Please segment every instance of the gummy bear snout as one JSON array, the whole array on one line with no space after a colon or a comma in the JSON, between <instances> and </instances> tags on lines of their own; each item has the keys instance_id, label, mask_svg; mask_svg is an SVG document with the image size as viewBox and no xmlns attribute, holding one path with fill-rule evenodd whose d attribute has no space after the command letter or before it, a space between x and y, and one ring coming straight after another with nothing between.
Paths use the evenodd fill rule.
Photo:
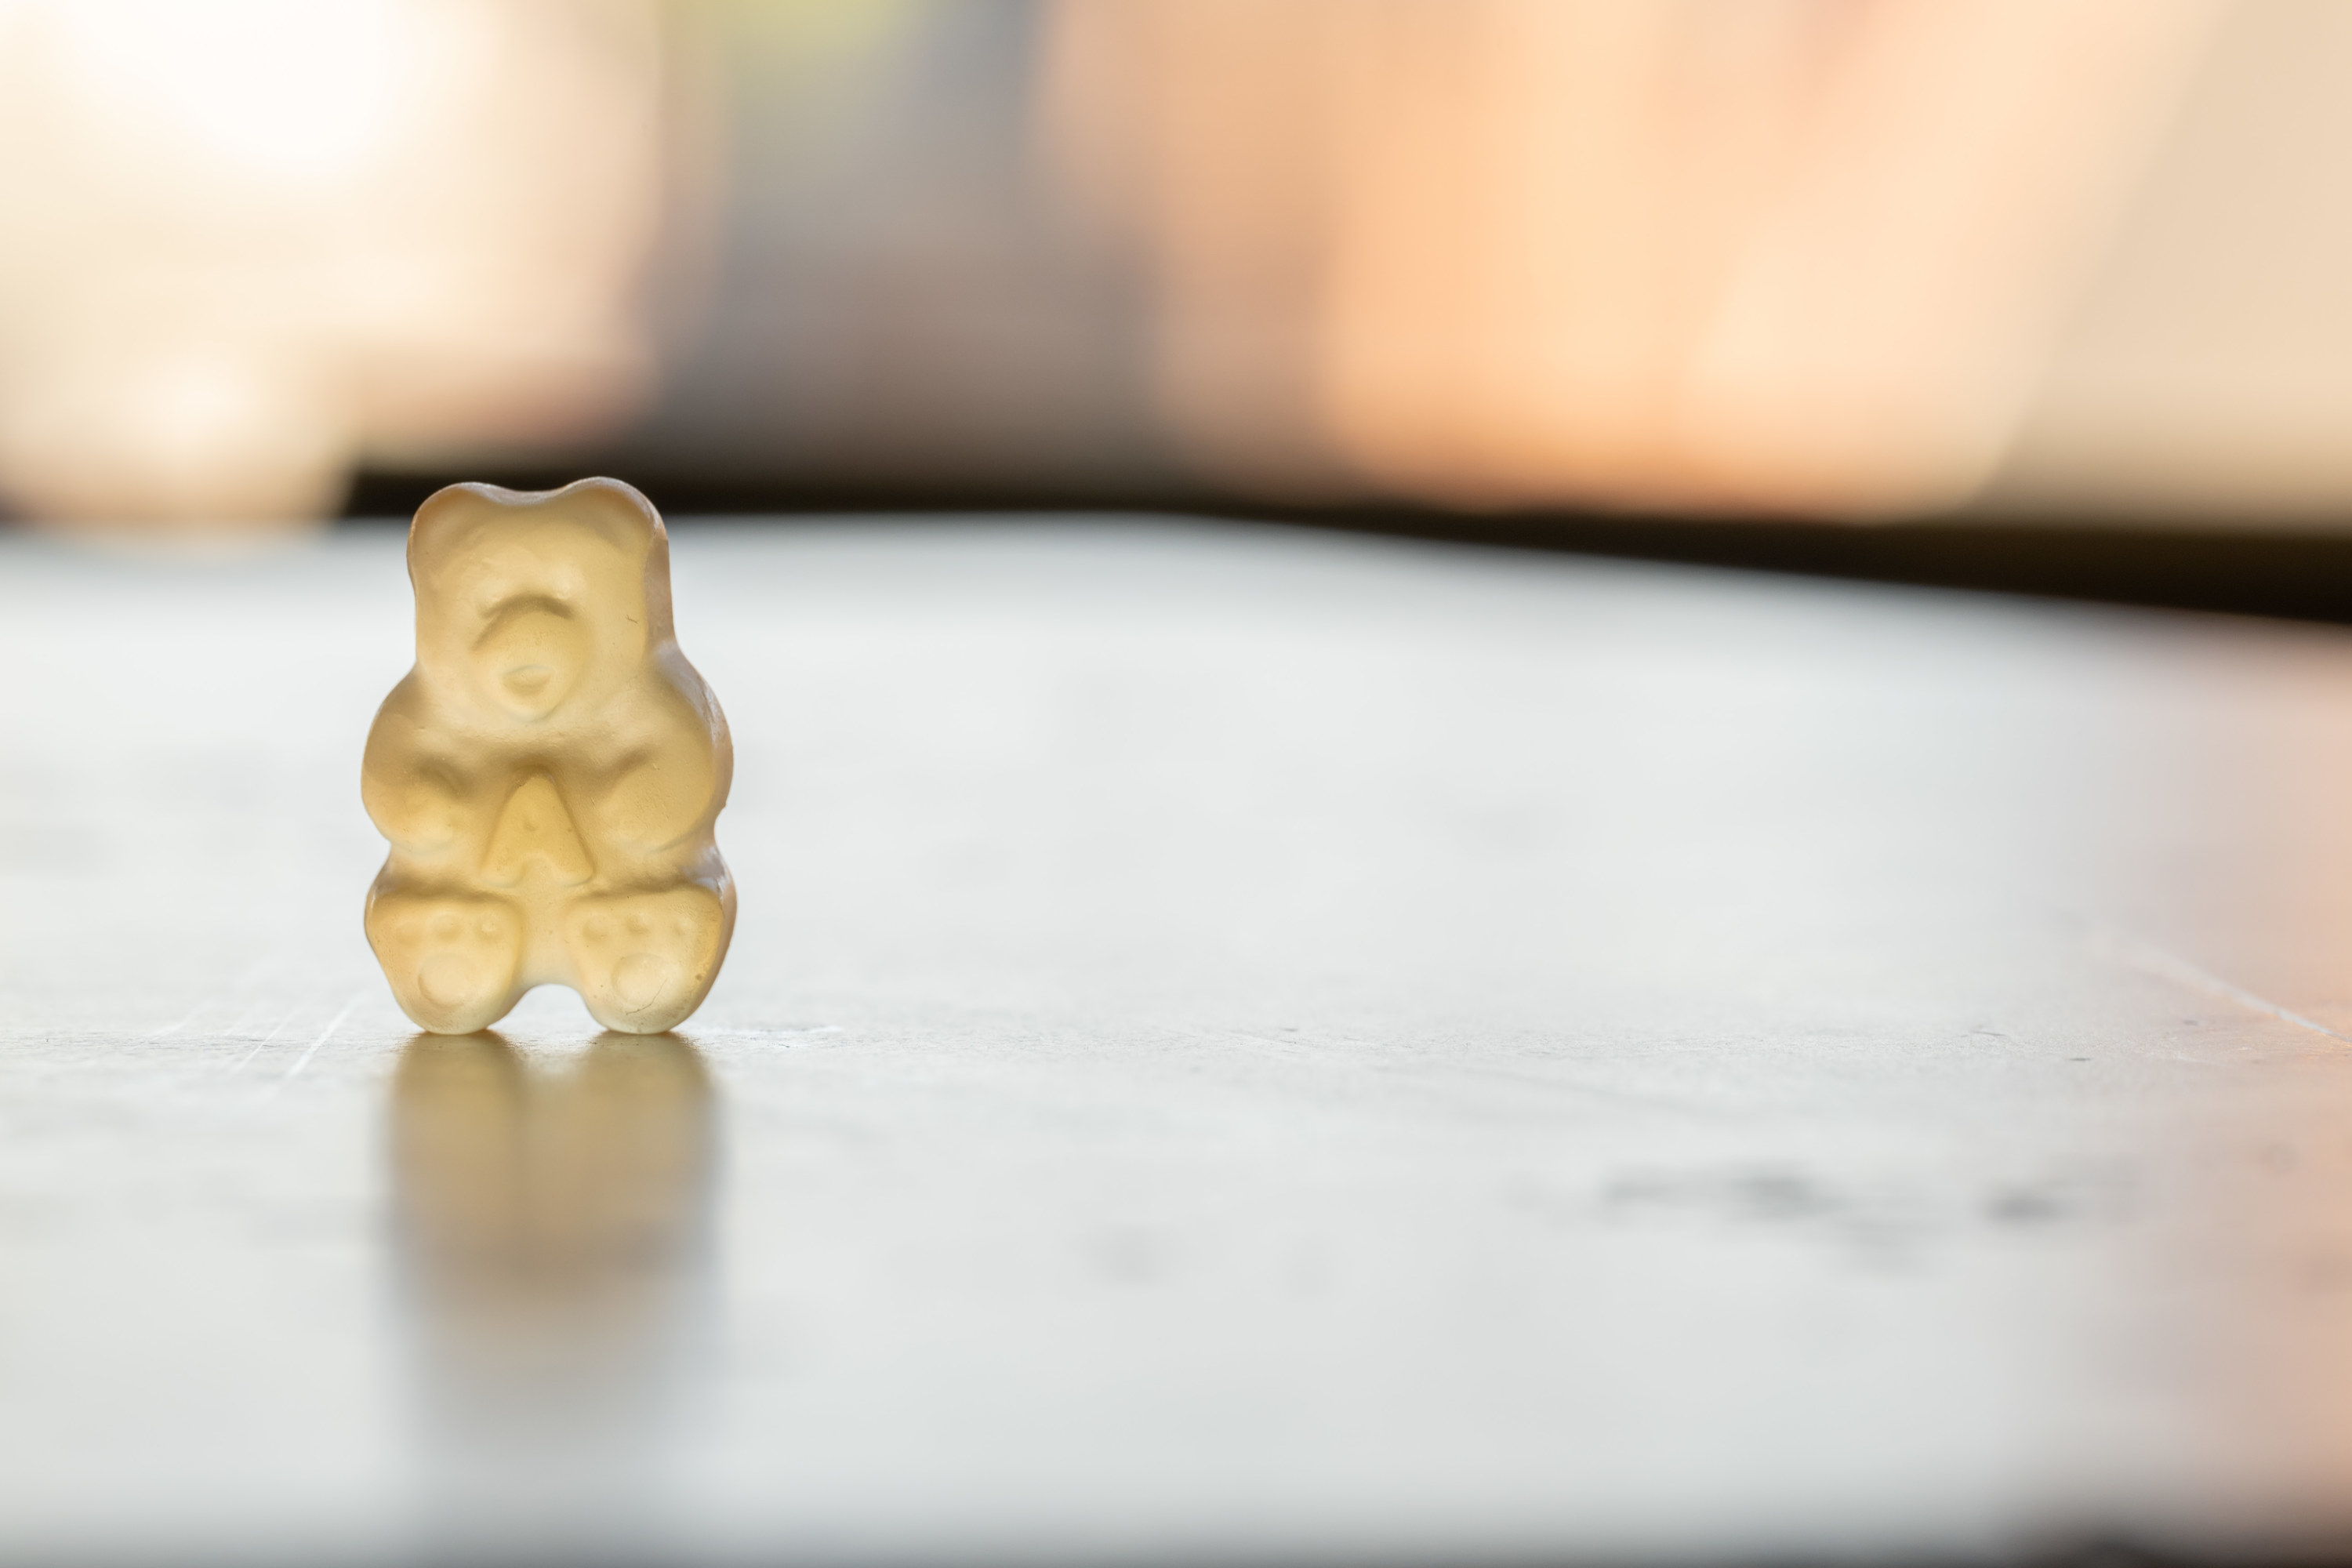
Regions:
<instances>
[{"instance_id":1,"label":"gummy bear snout","mask_svg":"<svg viewBox=\"0 0 2352 1568\"><path fill-rule=\"evenodd\" d=\"M535 597L510 602L499 608L472 648L477 677L499 706L518 719L533 720L544 717L562 703L585 667L589 651L589 633L571 611L558 601Z\"/></svg>"}]
</instances>

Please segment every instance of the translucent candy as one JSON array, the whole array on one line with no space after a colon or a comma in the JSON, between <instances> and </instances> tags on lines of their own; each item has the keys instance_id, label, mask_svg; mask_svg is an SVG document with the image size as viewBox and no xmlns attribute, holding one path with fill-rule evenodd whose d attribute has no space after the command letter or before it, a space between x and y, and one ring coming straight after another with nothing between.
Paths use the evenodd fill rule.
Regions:
<instances>
[{"instance_id":1,"label":"translucent candy","mask_svg":"<svg viewBox=\"0 0 2352 1568\"><path fill-rule=\"evenodd\" d=\"M666 531L652 506L628 485L590 479L552 492L524 494L471 483L441 489L415 516L407 552L416 604L416 665L381 706L365 749L362 798L392 850L367 899L366 932L404 1012L428 1032L460 1035L488 1027L537 984L569 984L606 1028L644 1035L676 1026L699 1005L723 962L734 924L736 892L713 836L731 780L732 745L716 699L674 642Z\"/></svg>"}]
</instances>

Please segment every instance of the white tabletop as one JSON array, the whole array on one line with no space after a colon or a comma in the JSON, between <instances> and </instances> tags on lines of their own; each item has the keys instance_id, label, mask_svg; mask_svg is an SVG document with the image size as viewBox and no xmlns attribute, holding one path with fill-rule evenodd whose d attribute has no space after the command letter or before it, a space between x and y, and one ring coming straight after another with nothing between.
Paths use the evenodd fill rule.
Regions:
<instances>
[{"instance_id":1,"label":"white tabletop","mask_svg":"<svg viewBox=\"0 0 2352 1568\"><path fill-rule=\"evenodd\" d=\"M250 556L154 560L0 538L0 1559L326 1563L502 1550L552 1561L1423 1560L2038 1552L2092 1536L2222 1552L2352 1534L2352 632L1179 523L948 521L676 527L679 637L730 711L740 763L719 837L742 888L734 952L707 1005L674 1039L603 1042L569 993L536 992L492 1040L414 1037L364 947L359 904L383 849L356 801L365 727L412 655L398 531L362 528Z\"/></svg>"}]
</instances>

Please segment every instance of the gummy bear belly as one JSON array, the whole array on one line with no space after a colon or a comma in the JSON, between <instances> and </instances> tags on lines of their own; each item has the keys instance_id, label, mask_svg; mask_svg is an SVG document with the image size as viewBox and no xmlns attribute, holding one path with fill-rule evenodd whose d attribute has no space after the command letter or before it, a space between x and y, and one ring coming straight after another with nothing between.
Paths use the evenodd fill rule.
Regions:
<instances>
[{"instance_id":1,"label":"gummy bear belly","mask_svg":"<svg viewBox=\"0 0 2352 1568\"><path fill-rule=\"evenodd\" d=\"M513 889L527 883L543 881L560 887L575 887L592 879L596 868L551 778L541 772L527 775L511 792L499 813L486 846L479 873L485 887Z\"/></svg>"}]
</instances>

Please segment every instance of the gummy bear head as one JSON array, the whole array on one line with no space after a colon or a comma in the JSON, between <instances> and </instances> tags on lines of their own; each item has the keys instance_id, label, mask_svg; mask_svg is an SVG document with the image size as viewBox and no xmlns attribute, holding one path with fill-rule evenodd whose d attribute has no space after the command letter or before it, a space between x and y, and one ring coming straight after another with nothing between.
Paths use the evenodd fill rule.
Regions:
<instances>
[{"instance_id":1,"label":"gummy bear head","mask_svg":"<svg viewBox=\"0 0 2352 1568\"><path fill-rule=\"evenodd\" d=\"M409 536L409 565L416 597L418 666L443 698L510 722L537 723L572 707L593 705L628 680L650 653L672 638L666 533L652 506L635 489L612 479L585 479L554 491L525 494L478 483L453 486L437 492L418 510Z\"/></svg>"}]
</instances>

